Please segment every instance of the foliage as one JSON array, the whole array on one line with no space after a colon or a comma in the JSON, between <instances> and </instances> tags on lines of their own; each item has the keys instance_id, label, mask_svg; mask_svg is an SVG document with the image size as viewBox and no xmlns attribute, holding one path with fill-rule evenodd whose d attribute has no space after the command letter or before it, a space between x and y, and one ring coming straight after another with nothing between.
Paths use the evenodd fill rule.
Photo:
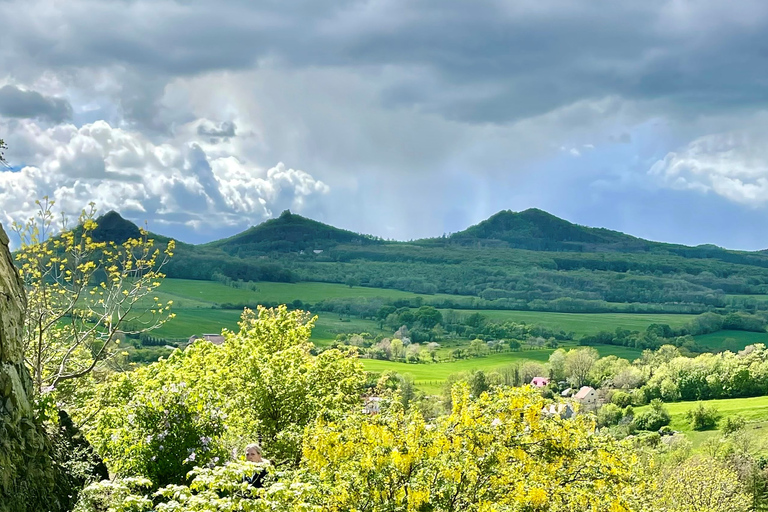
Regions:
<instances>
[{"instance_id":1,"label":"foliage","mask_svg":"<svg viewBox=\"0 0 768 512\"><path fill-rule=\"evenodd\" d=\"M144 476L159 486L186 481L187 473L196 465L216 462L227 455L220 438L225 429L220 409L196 400L195 390L190 390L182 383L164 384L158 380L153 368L142 368L130 374L122 374L115 378L113 401L114 406L99 413L96 433L93 437L97 451L103 454L112 472L121 476Z\"/></svg>"},{"instance_id":2,"label":"foliage","mask_svg":"<svg viewBox=\"0 0 768 512\"><path fill-rule=\"evenodd\" d=\"M452 413L427 424L417 413L407 414L397 410L371 418L354 414L337 423L320 419L308 433L301 481L311 483L315 491L309 495L309 501L325 510L505 510L624 510L642 486L634 472L634 458L629 450L606 437L595 434L590 418L582 415L573 420L544 419L540 412L544 402L535 392L509 388L482 394L476 401L469 400L469 387L457 386L454 392Z\"/></svg>"},{"instance_id":3,"label":"foliage","mask_svg":"<svg viewBox=\"0 0 768 512\"><path fill-rule=\"evenodd\" d=\"M720 415L719 411L714 407L710 407L706 406L702 403L698 403L695 408L688 410L686 414L686 418L690 423L691 428L694 430L707 430L714 429L717 425Z\"/></svg>"},{"instance_id":4,"label":"foliage","mask_svg":"<svg viewBox=\"0 0 768 512\"><path fill-rule=\"evenodd\" d=\"M598 421L598 425L602 427L606 426L617 425L623 416L623 412L621 408L613 403L603 405L597 412Z\"/></svg>"},{"instance_id":5,"label":"foliage","mask_svg":"<svg viewBox=\"0 0 768 512\"><path fill-rule=\"evenodd\" d=\"M741 484L735 471L717 460L706 458L692 458L678 465L667 466L658 477L658 485L655 497L655 510L659 512L745 512L749 509L750 501Z\"/></svg>"},{"instance_id":6,"label":"foliage","mask_svg":"<svg viewBox=\"0 0 768 512\"><path fill-rule=\"evenodd\" d=\"M28 303L24 331L25 361L32 375L36 392L54 389L67 380L80 378L104 365L117 355L118 335L125 327L126 319L130 318L136 326L134 333L154 329L170 318L170 303L162 304L156 298L146 315L136 315L146 307L145 297L150 297L164 276L160 271L172 255L174 244L170 241L163 251L154 247L154 240L143 230L139 238L131 238L119 244L112 241L97 242L93 235L98 226L93 205L79 215L77 228L69 229L65 217L59 222L54 221L53 202L46 199L37 202L40 211L25 224L13 224L21 240L21 247L14 257L25 286Z\"/></svg>"},{"instance_id":7,"label":"foliage","mask_svg":"<svg viewBox=\"0 0 768 512\"><path fill-rule=\"evenodd\" d=\"M316 356L311 355L312 344L308 341L314 321L301 311L288 311L285 306L274 309L259 308L258 313L248 310L244 311L238 333L225 332L224 356L223 363L228 370L228 379L223 383L222 392L236 401L232 404L231 416L228 422L230 430L243 440L258 433L273 460L296 464L300 458L302 431L320 413L331 415L335 412L345 411L359 403L359 392L364 381L362 369L353 351L327 350Z\"/></svg>"},{"instance_id":8,"label":"foliage","mask_svg":"<svg viewBox=\"0 0 768 512\"><path fill-rule=\"evenodd\" d=\"M651 407L647 410L635 415L634 420L635 427L639 430L655 431L670 423L671 417L661 401L657 399L651 401Z\"/></svg>"},{"instance_id":9,"label":"foliage","mask_svg":"<svg viewBox=\"0 0 768 512\"><path fill-rule=\"evenodd\" d=\"M741 431L745 428L746 424L746 420L741 416L729 416L725 418L725 419L721 428L723 435L728 436L736 433Z\"/></svg>"},{"instance_id":10,"label":"foliage","mask_svg":"<svg viewBox=\"0 0 768 512\"><path fill-rule=\"evenodd\" d=\"M186 473L195 466L223 460L228 452L256 440L262 440L266 456L279 464L296 465L300 457L303 429L320 414L333 417L359 404L359 391L365 378L354 353L328 349L315 357L308 339L313 321L303 311L290 311L283 307L272 310L244 311L239 333L225 332L225 343L219 346L200 339L184 350L177 350L167 359L128 373L114 375L98 388L97 398L78 411L82 419L94 416L88 435L118 476L147 476L158 486L186 482Z\"/></svg>"},{"instance_id":11,"label":"foliage","mask_svg":"<svg viewBox=\"0 0 768 512\"><path fill-rule=\"evenodd\" d=\"M152 484L147 478L137 477L139 478L129 478L117 479L113 481L105 480L91 484L81 491L79 499L73 512L146 512L152 510L153 501L142 492L150 488Z\"/></svg>"}]
</instances>

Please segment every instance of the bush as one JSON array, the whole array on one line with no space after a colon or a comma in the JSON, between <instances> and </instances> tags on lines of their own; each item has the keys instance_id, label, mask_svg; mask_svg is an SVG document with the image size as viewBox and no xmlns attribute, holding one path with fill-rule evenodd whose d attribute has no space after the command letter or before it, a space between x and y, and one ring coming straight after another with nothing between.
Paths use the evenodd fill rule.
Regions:
<instances>
[{"instance_id":1,"label":"bush","mask_svg":"<svg viewBox=\"0 0 768 512\"><path fill-rule=\"evenodd\" d=\"M655 431L659 430L661 427L669 424L671 419L669 414L659 399L652 400L650 409L642 412L636 415L634 421L635 426L638 430Z\"/></svg>"},{"instance_id":2,"label":"bush","mask_svg":"<svg viewBox=\"0 0 768 512\"><path fill-rule=\"evenodd\" d=\"M610 403L602 406L599 410L597 415L598 419L598 425L602 427L614 425L618 424L623 416L622 410L617 405Z\"/></svg>"},{"instance_id":3,"label":"bush","mask_svg":"<svg viewBox=\"0 0 768 512\"><path fill-rule=\"evenodd\" d=\"M746 422L744 418L740 416L735 416L731 417L726 417L724 424L721 429L724 436L728 436L744 429Z\"/></svg>"},{"instance_id":4,"label":"bush","mask_svg":"<svg viewBox=\"0 0 768 512\"><path fill-rule=\"evenodd\" d=\"M622 391L615 391L611 398L611 402L619 407L623 408L629 406L632 402L632 398L629 393Z\"/></svg>"},{"instance_id":5,"label":"bush","mask_svg":"<svg viewBox=\"0 0 768 512\"><path fill-rule=\"evenodd\" d=\"M702 403L698 403L696 407L687 411L686 418L690 423L692 429L698 431L714 429L717 425L720 415L718 410L714 407L707 407Z\"/></svg>"}]
</instances>

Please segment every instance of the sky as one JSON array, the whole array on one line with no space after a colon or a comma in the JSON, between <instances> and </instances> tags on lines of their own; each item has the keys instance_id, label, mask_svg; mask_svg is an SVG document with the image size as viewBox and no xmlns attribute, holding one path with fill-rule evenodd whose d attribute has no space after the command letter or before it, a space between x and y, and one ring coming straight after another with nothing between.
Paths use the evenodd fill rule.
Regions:
<instances>
[{"instance_id":1,"label":"sky","mask_svg":"<svg viewBox=\"0 0 768 512\"><path fill-rule=\"evenodd\" d=\"M500 211L539 208L578 224L614 229L648 239L693 245L709 243L735 249L768 249L768 3L761 0L513 0L296 0L289 2L270 0L0 0L0 19L7 20L0 35L0 136L7 144L7 168L0 168L0 222L6 225L34 214L35 200L47 195L71 215L93 201L101 212L113 210L156 231L194 244L226 237L287 210L343 228L402 241L459 231Z\"/></svg>"}]
</instances>

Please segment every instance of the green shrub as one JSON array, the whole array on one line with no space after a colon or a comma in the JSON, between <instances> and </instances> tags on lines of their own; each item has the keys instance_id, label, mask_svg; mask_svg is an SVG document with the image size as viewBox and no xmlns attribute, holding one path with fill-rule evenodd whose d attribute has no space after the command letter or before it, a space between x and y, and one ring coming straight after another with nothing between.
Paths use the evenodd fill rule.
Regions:
<instances>
[{"instance_id":1,"label":"green shrub","mask_svg":"<svg viewBox=\"0 0 768 512\"><path fill-rule=\"evenodd\" d=\"M728 436L744 429L746 424L746 422L744 418L740 416L730 416L725 418L725 421L721 428L723 435Z\"/></svg>"},{"instance_id":2,"label":"green shrub","mask_svg":"<svg viewBox=\"0 0 768 512\"><path fill-rule=\"evenodd\" d=\"M623 416L622 410L617 405L610 403L602 406L597 413L598 421L598 425L602 427L614 425L618 424Z\"/></svg>"},{"instance_id":3,"label":"green shrub","mask_svg":"<svg viewBox=\"0 0 768 512\"><path fill-rule=\"evenodd\" d=\"M629 406L632 402L632 398L629 393L622 391L615 391L611 398L611 402L619 407L623 408Z\"/></svg>"},{"instance_id":4,"label":"green shrub","mask_svg":"<svg viewBox=\"0 0 768 512\"><path fill-rule=\"evenodd\" d=\"M714 406L708 407L702 403L698 403L696 407L687 411L686 418L690 423L692 429L698 431L709 430L716 428L720 415L718 410Z\"/></svg>"},{"instance_id":5,"label":"green shrub","mask_svg":"<svg viewBox=\"0 0 768 512\"><path fill-rule=\"evenodd\" d=\"M651 401L651 408L636 415L634 421L635 426L638 430L655 431L660 429L661 427L669 424L671 419L669 414L659 399L655 399Z\"/></svg>"}]
</instances>

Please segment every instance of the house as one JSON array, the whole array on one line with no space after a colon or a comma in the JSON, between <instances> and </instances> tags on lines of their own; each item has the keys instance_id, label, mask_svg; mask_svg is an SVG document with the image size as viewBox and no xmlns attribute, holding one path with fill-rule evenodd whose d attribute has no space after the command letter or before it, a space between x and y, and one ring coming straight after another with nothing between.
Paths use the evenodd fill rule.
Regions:
<instances>
[{"instance_id":1,"label":"house","mask_svg":"<svg viewBox=\"0 0 768 512\"><path fill-rule=\"evenodd\" d=\"M545 387L549 384L550 380L550 379L543 377L534 377L531 382L530 385L534 387L541 388Z\"/></svg>"},{"instance_id":2,"label":"house","mask_svg":"<svg viewBox=\"0 0 768 512\"><path fill-rule=\"evenodd\" d=\"M557 416L563 419L570 419L575 415L575 411L570 403L554 403L546 405L541 409L544 416L550 418Z\"/></svg>"},{"instance_id":3,"label":"house","mask_svg":"<svg viewBox=\"0 0 768 512\"><path fill-rule=\"evenodd\" d=\"M204 339L216 345L220 345L224 343L224 336L220 334L204 334L201 336L194 335L189 338L189 344L198 339Z\"/></svg>"},{"instance_id":4,"label":"house","mask_svg":"<svg viewBox=\"0 0 768 512\"><path fill-rule=\"evenodd\" d=\"M559 394L563 397L570 397L573 393L573 389L569 387L568 387Z\"/></svg>"},{"instance_id":5,"label":"house","mask_svg":"<svg viewBox=\"0 0 768 512\"><path fill-rule=\"evenodd\" d=\"M373 397L368 397L364 398L364 405L363 412L366 414L378 414L380 411L380 406L382 401L382 397L371 396Z\"/></svg>"},{"instance_id":6,"label":"house","mask_svg":"<svg viewBox=\"0 0 768 512\"><path fill-rule=\"evenodd\" d=\"M597 405L598 399L597 393L595 389L589 386L582 386L573 398L579 402L584 406L593 407Z\"/></svg>"}]
</instances>

